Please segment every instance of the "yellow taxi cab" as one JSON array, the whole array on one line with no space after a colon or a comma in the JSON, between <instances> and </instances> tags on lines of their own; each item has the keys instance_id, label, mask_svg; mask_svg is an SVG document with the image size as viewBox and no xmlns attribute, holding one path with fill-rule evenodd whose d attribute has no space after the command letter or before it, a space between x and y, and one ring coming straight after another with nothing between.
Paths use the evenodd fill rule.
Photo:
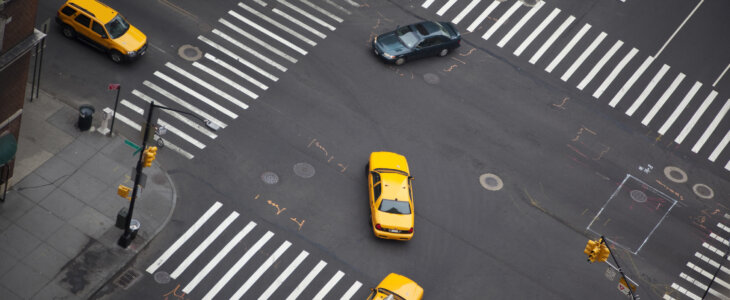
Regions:
<instances>
[{"instance_id":1,"label":"yellow taxi cab","mask_svg":"<svg viewBox=\"0 0 730 300\"><path fill-rule=\"evenodd\" d=\"M370 223L375 236L384 239L409 240L413 237L414 229L414 211L412 187L411 183L413 178L410 174L406 158L402 155L390 152L372 152L370 157L367 169L367 177L369 189L369 202L371 213Z\"/></svg>"},{"instance_id":2,"label":"yellow taxi cab","mask_svg":"<svg viewBox=\"0 0 730 300\"><path fill-rule=\"evenodd\" d=\"M69 0L59 8L55 21L62 26L62 32L66 38L77 38L108 54L111 59L117 63L136 59L145 54L147 47L147 37L140 30L128 23L126 19L114 9L96 0Z\"/></svg>"},{"instance_id":3,"label":"yellow taxi cab","mask_svg":"<svg viewBox=\"0 0 730 300\"><path fill-rule=\"evenodd\" d=\"M391 273L384 278L376 288L372 289L370 294L366 300L421 300L424 292L423 288L413 281L406 277L395 273Z\"/></svg>"}]
</instances>

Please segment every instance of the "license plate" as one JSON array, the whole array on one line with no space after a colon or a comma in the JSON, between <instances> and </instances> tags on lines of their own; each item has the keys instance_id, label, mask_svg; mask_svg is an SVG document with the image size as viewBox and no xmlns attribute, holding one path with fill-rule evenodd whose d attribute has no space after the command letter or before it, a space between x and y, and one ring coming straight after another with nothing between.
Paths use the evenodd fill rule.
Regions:
<instances>
[{"instance_id":1,"label":"license plate","mask_svg":"<svg viewBox=\"0 0 730 300\"><path fill-rule=\"evenodd\" d=\"M392 233L399 233L399 231L394 229L389 229L388 231Z\"/></svg>"}]
</instances>

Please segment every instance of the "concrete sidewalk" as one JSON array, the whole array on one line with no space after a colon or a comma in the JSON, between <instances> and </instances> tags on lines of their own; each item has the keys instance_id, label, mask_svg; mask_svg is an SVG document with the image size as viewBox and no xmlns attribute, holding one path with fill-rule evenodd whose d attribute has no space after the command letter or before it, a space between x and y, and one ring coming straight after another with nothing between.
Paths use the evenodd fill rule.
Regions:
<instances>
[{"instance_id":1,"label":"concrete sidewalk","mask_svg":"<svg viewBox=\"0 0 730 300\"><path fill-rule=\"evenodd\" d=\"M157 234L170 218L176 201L175 189L168 175L156 162L144 171L147 176L146 186L136 203L133 217L141 222L141 227L137 237L126 250L115 244L124 230L115 227L117 213L121 208L129 206L129 201L117 195L117 185L123 184L129 187L133 186L132 170L137 160L134 150L124 143L124 136L107 137L95 131L80 132L76 127L79 114L78 109L67 105L41 90L40 97L31 103L27 99L23 110L15 169L4 203L0 203L0 293L2 299L86 299L107 282L119 271ZM92 125L99 125L100 114L98 108ZM142 139L132 136L134 142Z\"/></svg>"}]
</instances>

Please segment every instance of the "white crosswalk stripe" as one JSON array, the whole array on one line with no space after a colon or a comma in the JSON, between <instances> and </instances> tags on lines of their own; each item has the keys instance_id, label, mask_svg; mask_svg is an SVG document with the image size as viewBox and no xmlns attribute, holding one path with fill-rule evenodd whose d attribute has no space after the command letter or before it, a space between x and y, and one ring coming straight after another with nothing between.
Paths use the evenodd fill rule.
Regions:
<instances>
[{"instance_id":1,"label":"white crosswalk stripe","mask_svg":"<svg viewBox=\"0 0 730 300\"><path fill-rule=\"evenodd\" d=\"M344 275L344 273L343 272L338 270L336 274L326 283L314 297L313 299L316 300L322 300L331 290L339 281Z\"/></svg>"},{"instance_id":2,"label":"white crosswalk stripe","mask_svg":"<svg viewBox=\"0 0 730 300\"><path fill-rule=\"evenodd\" d=\"M488 16L501 2L495 0L477 17L467 29L468 31L473 32Z\"/></svg>"},{"instance_id":3,"label":"white crosswalk stripe","mask_svg":"<svg viewBox=\"0 0 730 300\"><path fill-rule=\"evenodd\" d=\"M624 84L619 91L609 103L609 106L614 107L618 104L623 97L654 60L654 58L650 56L641 65Z\"/></svg>"},{"instance_id":4,"label":"white crosswalk stripe","mask_svg":"<svg viewBox=\"0 0 730 300\"><path fill-rule=\"evenodd\" d=\"M309 13L294 5L284 0L276 0L280 3L286 6L292 10L311 20L320 25L332 31L336 29L335 27ZM296 36L313 46L317 44L316 43L301 36L290 32L292 35ZM277 27L283 30L289 32L286 27L282 25ZM275 25L275 23L271 23Z\"/></svg>"},{"instance_id":5,"label":"white crosswalk stripe","mask_svg":"<svg viewBox=\"0 0 730 300\"><path fill-rule=\"evenodd\" d=\"M699 152L704 145L707 140L713 132L714 132L718 125L730 108L730 99L728 99L724 105L720 110L708 127L706 129L700 138L696 143L691 150L695 153Z\"/></svg>"},{"instance_id":6,"label":"white crosswalk stripe","mask_svg":"<svg viewBox=\"0 0 730 300\"><path fill-rule=\"evenodd\" d=\"M543 44L531 58L530 57L529 63L534 64L539 60L546 51L557 39L576 18L572 15L567 18L563 22L558 28Z\"/></svg>"},{"instance_id":7,"label":"white crosswalk stripe","mask_svg":"<svg viewBox=\"0 0 730 300\"><path fill-rule=\"evenodd\" d=\"M169 76L159 71L155 71L154 75L183 91L204 103L216 109L222 113L234 119L238 117L237 114L220 105L214 101L206 97ZM194 76L190 76L189 79L197 83L198 78ZM181 71L181 69L177 68L176 71ZM177 72L184 75L184 71L182 72Z\"/></svg>"},{"instance_id":8,"label":"white crosswalk stripe","mask_svg":"<svg viewBox=\"0 0 730 300\"><path fill-rule=\"evenodd\" d=\"M714 100L719 93L713 90L705 99L698 109L695 112L691 118L674 141L678 144L681 144L693 128L699 119Z\"/></svg>"},{"instance_id":9,"label":"white crosswalk stripe","mask_svg":"<svg viewBox=\"0 0 730 300\"><path fill-rule=\"evenodd\" d=\"M263 47L285 59L292 63L296 63L297 59L293 57L288 55L280 50L274 47L268 43L245 31L239 27L222 18L218 20L220 23L225 25L231 29Z\"/></svg>"},{"instance_id":10,"label":"white crosswalk stripe","mask_svg":"<svg viewBox=\"0 0 730 300\"><path fill-rule=\"evenodd\" d=\"M259 81L239 70L222 60L217 58L209 53L205 53L204 57L216 63L251 83L264 90L267 90L269 87ZM256 94L245 88L241 88L240 90L245 93L251 93Z\"/></svg>"},{"instance_id":11,"label":"white crosswalk stripe","mask_svg":"<svg viewBox=\"0 0 730 300\"><path fill-rule=\"evenodd\" d=\"M310 32L323 39L326 38L326 35L315 29L307 25L303 22L276 8L275 7L272 11L277 14L289 20L299 26Z\"/></svg>"},{"instance_id":12,"label":"white crosswalk stripe","mask_svg":"<svg viewBox=\"0 0 730 300\"><path fill-rule=\"evenodd\" d=\"M646 99L670 68L669 66L665 64L661 68L648 84L640 95L631 106L625 113L629 116L632 116L637 109L643 104Z\"/></svg>"},{"instance_id":13,"label":"white crosswalk stripe","mask_svg":"<svg viewBox=\"0 0 730 300\"><path fill-rule=\"evenodd\" d=\"M224 221L220 223L218 227L209 235L208 235L204 241L200 243L170 275L171 278L175 279L188 267L189 267L192 262L199 257L202 252L234 221L239 215L237 212L232 212Z\"/></svg>"},{"instance_id":14,"label":"white crosswalk stripe","mask_svg":"<svg viewBox=\"0 0 730 300\"><path fill-rule=\"evenodd\" d=\"M276 34L261 26L247 18L244 17L236 12L232 10L228 12L230 15L265 34L284 45L298 52L303 55L307 55L307 51L295 45L287 40Z\"/></svg>"},{"instance_id":15,"label":"white crosswalk stripe","mask_svg":"<svg viewBox=\"0 0 730 300\"><path fill-rule=\"evenodd\" d=\"M513 26L511 30L503 37L497 45L500 48L504 46L516 33L518 31L524 26L526 22L532 18L532 17L545 3L544 1L540 1L525 14L515 26Z\"/></svg>"},{"instance_id":16,"label":"white crosswalk stripe","mask_svg":"<svg viewBox=\"0 0 730 300\"><path fill-rule=\"evenodd\" d=\"M172 116L178 120L197 130L199 132L211 138L214 139L218 136L216 134L205 128L197 123L192 121L186 117L181 114L174 111L163 109L164 112ZM163 107L168 107L158 100L156 100L137 90L133 90L132 94L138 97L147 103L150 103L151 101L155 101L155 105Z\"/></svg>"},{"instance_id":17,"label":"white crosswalk stripe","mask_svg":"<svg viewBox=\"0 0 730 300\"><path fill-rule=\"evenodd\" d=\"M201 110L178 97L165 90L153 83L149 81L144 81L143 84L144 85L162 95L190 111L214 123L223 128L227 127L227 124L226 124Z\"/></svg>"},{"instance_id":18,"label":"white crosswalk stripe","mask_svg":"<svg viewBox=\"0 0 730 300\"><path fill-rule=\"evenodd\" d=\"M278 77L275 76L266 71L245 59L233 53L233 52L222 46L203 36L199 36L198 39L204 42L219 51L227 55L235 60L239 62L262 75L274 81L278 81Z\"/></svg>"},{"instance_id":19,"label":"white crosswalk stripe","mask_svg":"<svg viewBox=\"0 0 730 300\"><path fill-rule=\"evenodd\" d=\"M320 7L314 4L307 0L298 0L301 2L315 10L338 22L338 23L342 23L344 20L341 18L323 8Z\"/></svg>"},{"instance_id":20,"label":"white crosswalk stripe","mask_svg":"<svg viewBox=\"0 0 730 300\"><path fill-rule=\"evenodd\" d=\"M584 25L560 52L546 68L545 71L549 73L552 72L555 67L564 59L568 52L570 52L578 42L587 32L591 28L591 24L584 24Z\"/></svg>"},{"instance_id":21,"label":"white crosswalk stripe","mask_svg":"<svg viewBox=\"0 0 730 300\"><path fill-rule=\"evenodd\" d=\"M286 72L287 68L276 62L263 55L233 38L217 29L213 29L212 32L225 40L241 49L246 51L255 57L256 57L279 70L282 72Z\"/></svg>"},{"instance_id":22,"label":"white crosswalk stripe","mask_svg":"<svg viewBox=\"0 0 730 300\"><path fill-rule=\"evenodd\" d=\"M670 117L669 117L658 131L658 133L664 135L666 132L672 125L690 102L699 89L703 85L698 80L689 91L683 99L681 103L677 106Z\"/></svg>"},{"instance_id":23,"label":"white crosswalk stripe","mask_svg":"<svg viewBox=\"0 0 730 300\"><path fill-rule=\"evenodd\" d=\"M230 299L240 299L245 293L261 276L288 248L291 244L290 242L286 241L281 244L279 248L254 272L234 294Z\"/></svg>"},{"instance_id":24,"label":"white crosswalk stripe","mask_svg":"<svg viewBox=\"0 0 730 300\"><path fill-rule=\"evenodd\" d=\"M458 14L452 21L452 23L457 24L468 14L474 9L481 0L472 0L467 6L467 7Z\"/></svg>"},{"instance_id":25,"label":"white crosswalk stripe","mask_svg":"<svg viewBox=\"0 0 730 300\"><path fill-rule=\"evenodd\" d=\"M581 81L577 87L579 90L583 90L588 83L590 83L595 76L623 44L623 42L619 40L609 49L599 61L591 70L585 78Z\"/></svg>"},{"instance_id":26,"label":"white crosswalk stripe","mask_svg":"<svg viewBox=\"0 0 730 300\"><path fill-rule=\"evenodd\" d=\"M450 0L442 6L441 9L438 10L436 14L440 16L441 16L449 9L453 6L453 4L457 2L457 0Z\"/></svg>"},{"instance_id":27,"label":"white crosswalk stripe","mask_svg":"<svg viewBox=\"0 0 730 300\"><path fill-rule=\"evenodd\" d=\"M521 54L532 42L552 21L560 12L562 10L555 8L536 28L520 45L513 53L516 56L520 56Z\"/></svg>"},{"instance_id":28,"label":"white crosswalk stripe","mask_svg":"<svg viewBox=\"0 0 730 300\"><path fill-rule=\"evenodd\" d=\"M239 7L243 8L250 13L255 15L261 19L265 20L270 24L282 30L312 46L316 46L317 43L302 35L297 32L273 19L258 11L244 4L239 2L238 5ZM277 0L281 3L285 5L289 3L282 0ZM328 24L326 25L330 27L335 28ZM290 8L293 7L290 3L289 6Z\"/></svg>"},{"instance_id":29,"label":"white crosswalk stripe","mask_svg":"<svg viewBox=\"0 0 730 300\"><path fill-rule=\"evenodd\" d=\"M312 281L327 264L327 263L323 261L319 261L319 262L307 275L292 292L285 300L295 300Z\"/></svg>"},{"instance_id":30,"label":"white crosswalk stripe","mask_svg":"<svg viewBox=\"0 0 730 300\"><path fill-rule=\"evenodd\" d=\"M666 102L667 100L672 94L683 80L686 76L681 72L675 79L672 83L662 95L649 112L642 120L642 124L646 126L653 118L656 114Z\"/></svg>"},{"instance_id":31,"label":"white crosswalk stripe","mask_svg":"<svg viewBox=\"0 0 730 300\"><path fill-rule=\"evenodd\" d=\"M293 272L309 254L307 251L301 251L300 253L274 281L264 292L258 299L263 300L269 299L274 292Z\"/></svg>"},{"instance_id":32,"label":"white crosswalk stripe","mask_svg":"<svg viewBox=\"0 0 730 300\"><path fill-rule=\"evenodd\" d=\"M519 7L523 5L521 1L515 1L514 3L487 31L482 37L483 39L488 40L494 33L498 29L504 24Z\"/></svg>"},{"instance_id":33,"label":"white crosswalk stripe","mask_svg":"<svg viewBox=\"0 0 730 300\"><path fill-rule=\"evenodd\" d=\"M605 32L601 32L588 47L581 54L561 77L561 80L567 81L578 68L585 60L597 47L603 40L607 34Z\"/></svg>"},{"instance_id":34,"label":"white crosswalk stripe","mask_svg":"<svg viewBox=\"0 0 730 300\"><path fill-rule=\"evenodd\" d=\"M638 49L632 48L624 57L614 68L608 76L594 93L593 96L595 98L599 98L612 82L614 81L618 74L619 74L638 52Z\"/></svg>"}]
</instances>

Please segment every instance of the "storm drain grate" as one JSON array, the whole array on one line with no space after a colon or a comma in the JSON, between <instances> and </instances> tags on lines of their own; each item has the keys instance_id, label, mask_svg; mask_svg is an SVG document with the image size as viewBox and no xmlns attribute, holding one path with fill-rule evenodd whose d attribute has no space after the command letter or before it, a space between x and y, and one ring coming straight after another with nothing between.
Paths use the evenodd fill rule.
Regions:
<instances>
[{"instance_id":1,"label":"storm drain grate","mask_svg":"<svg viewBox=\"0 0 730 300\"><path fill-rule=\"evenodd\" d=\"M264 172L261 176L262 181L268 184L275 184L279 182L279 178L277 174L273 173L274 172L266 171L268 172Z\"/></svg>"},{"instance_id":2,"label":"storm drain grate","mask_svg":"<svg viewBox=\"0 0 730 300\"><path fill-rule=\"evenodd\" d=\"M119 287L126 290L128 288L141 278L142 274L142 273L136 270L129 268L131 269L128 269L113 282Z\"/></svg>"}]
</instances>

